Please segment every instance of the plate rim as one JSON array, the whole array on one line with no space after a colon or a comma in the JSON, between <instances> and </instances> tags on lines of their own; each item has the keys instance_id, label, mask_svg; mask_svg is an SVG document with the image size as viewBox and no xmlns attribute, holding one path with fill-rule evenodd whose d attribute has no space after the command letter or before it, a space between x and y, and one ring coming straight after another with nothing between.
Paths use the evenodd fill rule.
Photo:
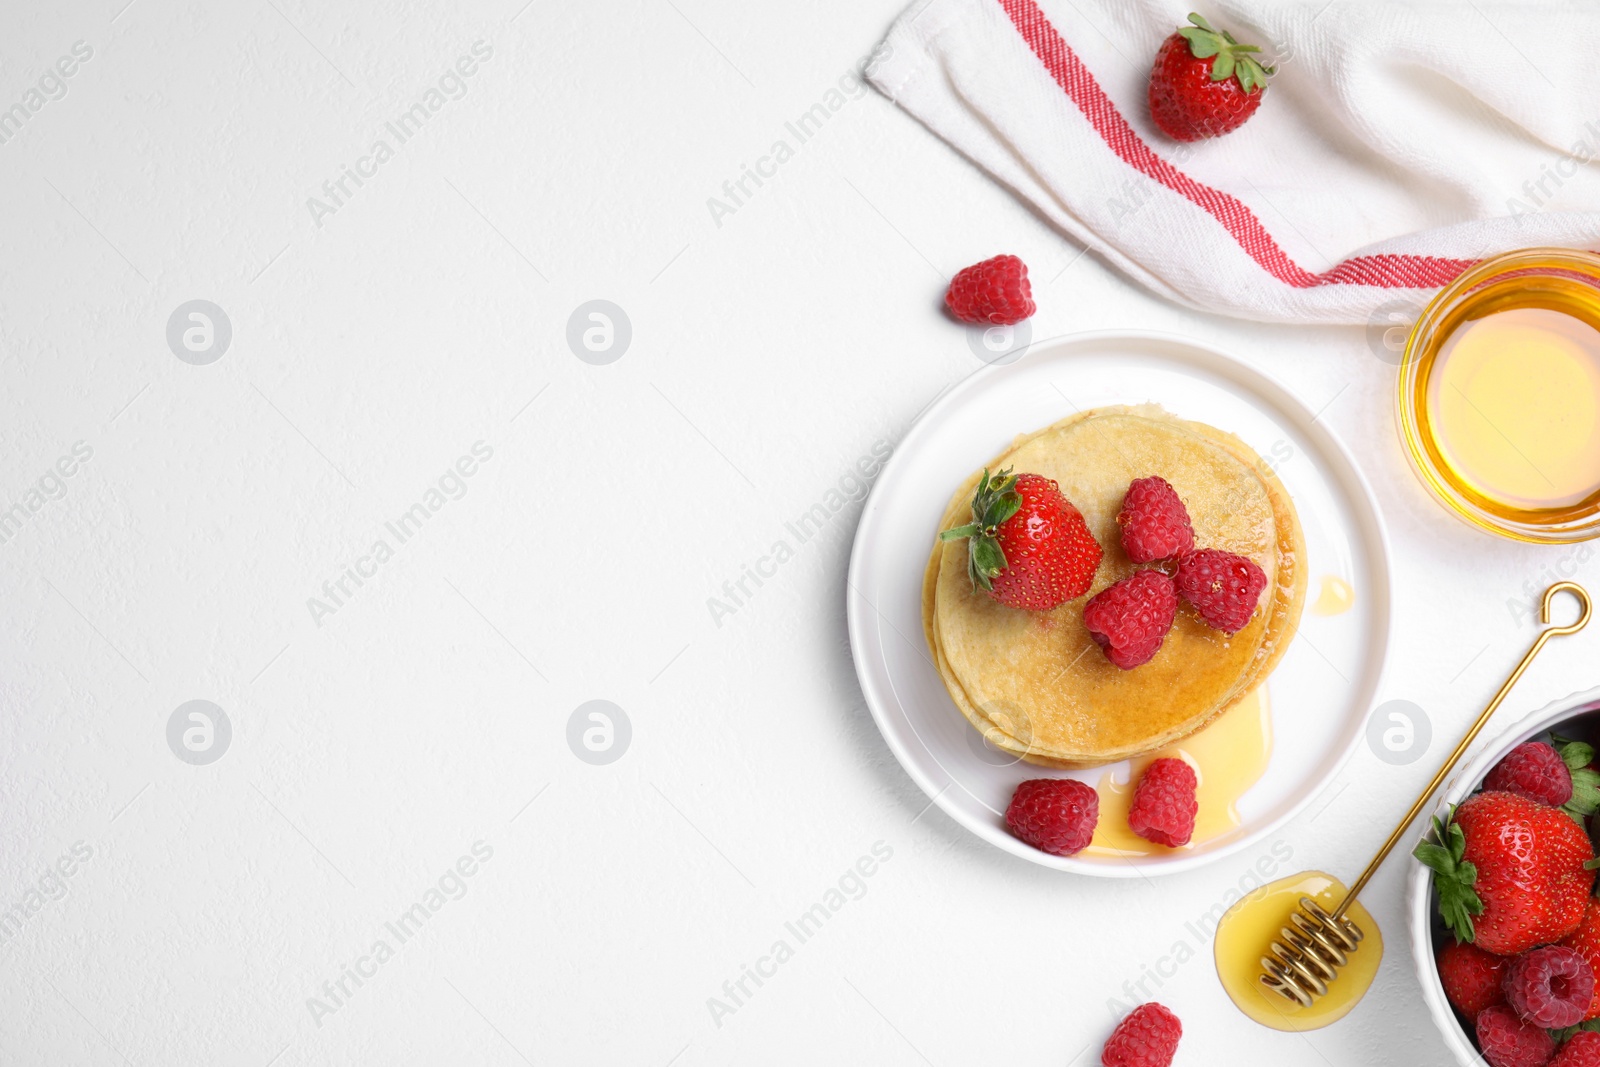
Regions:
<instances>
[{"instance_id":1,"label":"plate rim","mask_svg":"<svg viewBox=\"0 0 1600 1067\"><path fill-rule=\"evenodd\" d=\"M1059 335L1032 343L1021 359L988 365L943 388L905 430L867 497L852 540L846 587L846 622L855 673L875 726L903 771L955 822L984 842L1043 867L1092 877L1125 878L1175 875L1208 866L1260 842L1304 811L1334 783L1359 747L1365 729L1355 729L1319 785L1250 832L1215 849L1151 863L1132 858L1121 864L1050 855L984 823L949 801L950 784L937 786L888 726L888 709L866 665L866 612L878 612L863 592L864 543L874 525L878 498L908 460L904 446L935 419L996 377L1054 351L1078 349L1096 344L1149 342L1201 354L1212 369L1220 365L1247 379L1253 393L1279 409L1301 413L1300 432L1320 438L1319 445L1341 464L1366 514L1357 516L1357 527L1370 526L1368 545L1380 582L1374 598L1379 610L1378 623L1366 637L1367 648L1376 650L1366 708L1360 720L1364 726L1383 691L1389 665L1393 619L1393 558L1386 521L1368 478L1340 436L1276 377L1201 340L1173 332L1107 329Z\"/></svg>"}]
</instances>

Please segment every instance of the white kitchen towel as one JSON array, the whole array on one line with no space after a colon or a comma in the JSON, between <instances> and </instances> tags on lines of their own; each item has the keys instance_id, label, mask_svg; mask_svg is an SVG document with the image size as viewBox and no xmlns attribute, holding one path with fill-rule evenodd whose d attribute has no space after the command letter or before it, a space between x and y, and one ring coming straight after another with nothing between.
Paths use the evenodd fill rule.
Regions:
<instances>
[{"instance_id":1,"label":"white kitchen towel","mask_svg":"<svg viewBox=\"0 0 1600 1067\"><path fill-rule=\"evenodd\" d=\"M892 27L869 74L881 91L1023 198L1061 231L1098 252L1149 288L1184 304L1241 317L1274 321L1364 323L1399 297L1420 302L1483 256L1539 244L1600 250L1600 13L1590 0L1220 0L1198 7L1161 0L919 0ZM1148 117L1148 78L1157 50L1193 9L1263 52L1278 68L1257 114L1231 134L1186 145L1165 138Z\"/></svg>"}]
</instances>

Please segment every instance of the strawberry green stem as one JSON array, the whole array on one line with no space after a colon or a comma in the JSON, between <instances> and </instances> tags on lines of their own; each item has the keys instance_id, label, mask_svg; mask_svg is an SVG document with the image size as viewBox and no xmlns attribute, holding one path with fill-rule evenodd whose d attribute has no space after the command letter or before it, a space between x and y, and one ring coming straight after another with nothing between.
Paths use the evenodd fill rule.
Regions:
<instances>
[{"instance_id":1,"label":"strawberry green stem","mask_svg":"<svg viewBox=\"0 0 1600 1067\"><path fill-rule=\"evenodd\" d=\"M1463 830L1454 820L1454 807L1445 821L1435 817L1433 823L1437 843L1424 840L1415 847L1413 855L1434 872L1434 887L1438 897L1441 918L1459 943L1475 940L1473 917L1482 914L1485 906L1476 892L1477 870L1474 864L1464 859L1465 837Z\"/></svg>"},{"instance_id":2,"label":"strawberry green stem","mask_svg":"<svg viewBox=\"0 0 1600 1067\"><path fill-rule=\"evenodd\" d=\"M1015 515L1021 506L1021 495L1015 490L1016 480L1009 467L993 475L985 468L976 489L971 506L974 522L941 532L938 539L942 542L968 538L968 570L974 589L992 590L992 580L1000 575L1008 563L998 540L998 528Z\"/></svg>"},{"instance_id":3,"label":"strawberry green stem","mask_svg":"<svg viewBox=\"0 0 1600 1067\"><path fill-rule=\"evenodd\" d=\"M1230 32L1216 30L1198 13L1191 12L1188 17L1191 24L1176 31L1188 41L1191 54L1198 59L1214 57L1210 72L1211 81L1218 82L1234 77L1247 93L1258 91L1266 86L1268 75L1275 73L1275 67L1262 65L1252 54L1262 52L1259 46L1239 43Z\"/></svg>"}]
</instances>

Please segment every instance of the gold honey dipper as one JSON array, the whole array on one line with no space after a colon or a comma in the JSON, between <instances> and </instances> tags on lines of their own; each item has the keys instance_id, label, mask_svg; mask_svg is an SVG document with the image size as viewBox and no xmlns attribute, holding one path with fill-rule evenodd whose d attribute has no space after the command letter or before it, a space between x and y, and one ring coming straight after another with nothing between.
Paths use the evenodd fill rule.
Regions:
<instances>
[{"instance_id":1,"label":"gold honey dipper","mask_svg":"<svg viewBox=\"0 0 1600 1067\"><path fill-rule=\"evenodd\" d=\"M1541 621L1546 627L1497 692L1331 914L1308 897L1301 897L1298 907L1262 959L1261 985L1299 1006L1308 1007L1323 994L1363 938L1363 931L1344 914L1360 893L1547 642L1553 637L1573 634L1583 629L1593 613L1590 598L1584 587L1564 580L1549 587L1542 597ZM1551 602L1560 591L1570 592L1580 603L1580 615L1572 624L1549 627Z\"/></svg>"}]
</instances>

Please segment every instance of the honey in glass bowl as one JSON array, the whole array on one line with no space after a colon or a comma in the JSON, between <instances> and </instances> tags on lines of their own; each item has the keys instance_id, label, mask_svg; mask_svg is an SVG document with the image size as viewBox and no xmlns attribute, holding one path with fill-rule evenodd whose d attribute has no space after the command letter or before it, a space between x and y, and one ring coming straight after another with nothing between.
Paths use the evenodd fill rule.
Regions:
<instances>
[{"instance_id":1,"label":"honey in glass bowl","mask_svg":"<svg viewBox=\"0 0 1600 1067\"><path fill-rule=\"evenodd\" d=\"M1399 419L1411 462L1429 489L1454 513L1477 527L1520 540L1548 543L1572 542L1600 536L1600 256L1560 249L1534 249L1496 257L1470 269L1433 299L1415 324L1408 339L1400 374Z\"/></svg>"}]
</instances>

